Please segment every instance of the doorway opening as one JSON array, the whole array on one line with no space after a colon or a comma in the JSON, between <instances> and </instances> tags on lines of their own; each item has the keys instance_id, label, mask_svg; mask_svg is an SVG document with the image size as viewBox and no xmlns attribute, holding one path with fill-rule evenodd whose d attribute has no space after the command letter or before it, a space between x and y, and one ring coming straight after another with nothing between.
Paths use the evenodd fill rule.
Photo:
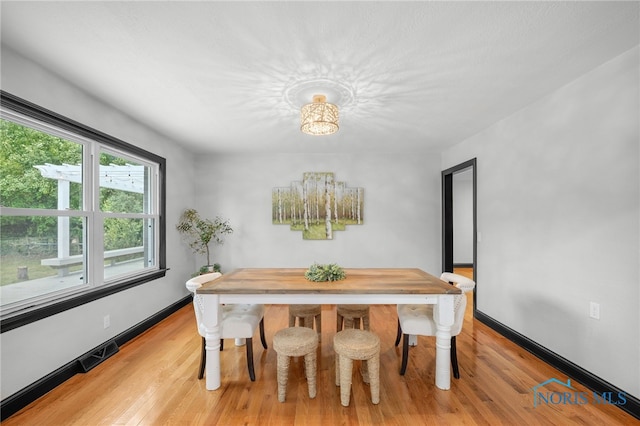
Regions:
<instances>
[{"instance_id":1,"label":"doorway opening","mask_svg":"<svg viewBox=\"0 0 640 426\"><path fill-rule=\"evenodd\" d=\"M477 217L476 213L477 201L476 157L441 172L442 182L442 271L455 272L473 279L476 283L476 287L473 292L473 312L476 313L477 271Z\"/></svg>"}]
</instances>

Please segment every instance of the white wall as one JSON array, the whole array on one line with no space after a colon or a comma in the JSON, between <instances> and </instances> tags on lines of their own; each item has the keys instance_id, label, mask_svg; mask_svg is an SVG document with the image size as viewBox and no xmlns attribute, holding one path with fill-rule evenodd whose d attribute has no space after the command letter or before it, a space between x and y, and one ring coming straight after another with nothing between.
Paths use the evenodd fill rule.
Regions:
<instances>
[{"instance_id":1,"label":"white wall","mask_svg":"<svg viewBox=\"0 0 640 426\"><path fill-rule=\"evenodd\" d=\"M220 215L229 219L234 230L223 246L214 248L213 256L222 266L223 271L239 267L307 267L314 262L323 263L335 262L345 267L417 267L439 273L441 266L439 156L422 156L405 154L377 155L372 154L344 155L323 154L309 155L281 154L283 155L223 156L199 156L196 162L196 173L200 177L196 184L197 199L196 206L206 216ZM301 232L293 231L286 225L272 225L271 220L271 188L287 186L293 181L302 181L303 172L320 172L334 172L336 180L346 182L348 187L364 187L364 224L348 226L346 230L334 232L334 240L303 240Z\"/></svg>"},{"instance_id":2,"label":"white wall","mask_svg":"<svg viewBox=\"0 0 640 426\"><path fill-rule=\"evenodd\" d=\"M639 51L637 47L584 75L568 85L445 152L443 156L443 169L477 156L478 228L483 238L478 244L478 282L477 305L479 310L587 370L636 396L640 397L640 265L639 80ZM589 304L592 300L601 304L601 320L589 319Z\"/></svg>"},{"instance_id":3,"label":"white wall","mask_svg":"<svg viewBox=\"0 0 640 426\"><path fill-rule=\"evenodd\" d=\"M153 281L25 326L0 334L1 379L1 398L4 399L57 369L102 343L153 315L187 295L184 283L194 269L194 256L181 244L174 225L184 205L192 202L194 195L192 183L195 179L192 165L193 157L173 141L168 140L135 122L118 111L90 97L67 82L2 46L1 70L3 90L101 131L150 151L167 159L167 255L169 270L165 278ZM111 327L103 330L103 316L107 314L111 315Z\"/></svg>"}]
</instances>

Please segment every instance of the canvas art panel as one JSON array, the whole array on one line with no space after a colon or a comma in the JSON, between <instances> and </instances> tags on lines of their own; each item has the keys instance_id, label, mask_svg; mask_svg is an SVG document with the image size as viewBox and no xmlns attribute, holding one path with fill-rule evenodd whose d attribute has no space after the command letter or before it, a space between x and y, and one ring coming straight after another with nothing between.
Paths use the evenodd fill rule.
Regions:
<instances>
[{"instance_id":1,"label":"canvas art panel","mask_svg":"<svg viewBox=\"0 0 640 426\"><path fill-rule=\"evenodd\" d=\"M347 225L363 225L363 204L364 192L363 188L353 188L347 187L345 182L336 181L332 172L304 172L302 181L294 181L287 187L277 187L272 189L272 223L279 225L289 225L292 230L302 232L303 239L312 240L331 240L335 231L344 231Z\"/></svg>"}]
</instances>

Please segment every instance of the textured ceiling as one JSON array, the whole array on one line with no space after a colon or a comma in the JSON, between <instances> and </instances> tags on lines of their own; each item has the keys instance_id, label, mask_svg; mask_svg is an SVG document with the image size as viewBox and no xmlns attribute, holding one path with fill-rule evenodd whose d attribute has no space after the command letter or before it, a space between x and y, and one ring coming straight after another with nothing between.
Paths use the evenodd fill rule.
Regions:
<instances>
[{"instance_id":1,"label":"textured ceiling","mask_svg":"<svg viewBox=\"0 0 640 426\"><path fill-rule=\"evenodd\" d=\"M344 153L365 151L388 152L432 152L460 142L640 43L638 2L185 2L181 1L77 2L1 2L1 42L139 121L198 152L321 152ZM299 132L299 107L290 104L311 101L304 99L314 80L328 80L327 92L333 94L338 83L342 97L340 130L336 135L316 137Z\"/></svg>"}]
</instances>

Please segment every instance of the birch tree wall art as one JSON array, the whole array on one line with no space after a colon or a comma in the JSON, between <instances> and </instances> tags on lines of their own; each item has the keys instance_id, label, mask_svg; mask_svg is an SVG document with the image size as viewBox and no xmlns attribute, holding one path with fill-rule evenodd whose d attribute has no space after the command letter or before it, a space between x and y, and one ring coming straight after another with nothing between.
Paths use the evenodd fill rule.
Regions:
<instances>
[{"instance_id":1,"label":"birch tree wall art","mask_svg":"<svg viewBox=\"0 0 640 426\"><path fill-rule=\"evenodd\" d=\"M328 172L304 172L302 181L293 181L289 187L277 187L272 190L272 223L279 225L289 225L292 231L302 231L303 239L312 240L331 240L335 231L344 231L347 225L363 225L363 188L348 188L344 182L339 182L334 179L334 173Z\"/></svg>"}]
</instances>

